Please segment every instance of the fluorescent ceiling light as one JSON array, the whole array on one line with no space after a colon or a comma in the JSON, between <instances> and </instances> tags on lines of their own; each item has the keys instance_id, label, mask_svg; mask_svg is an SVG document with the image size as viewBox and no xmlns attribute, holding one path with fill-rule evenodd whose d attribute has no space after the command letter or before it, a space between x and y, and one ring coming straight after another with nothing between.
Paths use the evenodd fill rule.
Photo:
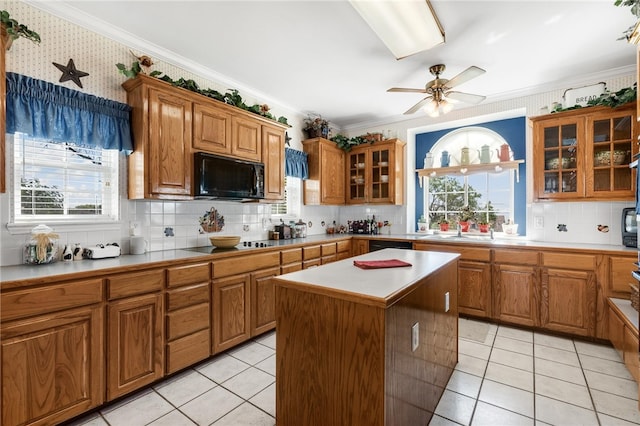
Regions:
<instances>
[{"instance_id":1,"label":"fluorescent ceiling light","mask_svg":"<svg viewBox=\"0 0 640 426\"><path fill-rule=\"evenodd\" d=\"M396 58L400 59L431 48L445 42L444 32L433 10L429 0L350 0L351 4L384 43L389 48Z\"/></svg>"}]
</instances>

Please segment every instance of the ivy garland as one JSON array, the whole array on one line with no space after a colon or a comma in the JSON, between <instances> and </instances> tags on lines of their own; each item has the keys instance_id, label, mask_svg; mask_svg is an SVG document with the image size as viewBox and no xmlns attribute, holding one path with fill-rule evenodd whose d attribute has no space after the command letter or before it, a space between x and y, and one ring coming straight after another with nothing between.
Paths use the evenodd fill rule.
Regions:
<instances>
[{"instance_id":1,"label":"ivy garland","mask_svg":"<svg viewBox=\"0 0 640 426\"><path fill-rule=\"evenodd\" d=\"M633 86L625 88L613 93L605 93L594 99L589 100L587 103L587 107L596 106L606 106L611 108L615 108L637 100L637 83L634 83ZM552 113L583 108L579 105L571 106L563 109L559 104L552 112Z\"/></svg>"},{"instance_id":2,"label":"ivy garland","mask_svg":"<svg viewBox=\"0 0 640 426\"><path fill-rule=\"evenodd\" d=\"M270 113L267 104L260 105L256 104L249 106L243 100L237 89L229 89L229 91L223 94L213 89L201 89L194 80L181 78L175 80L160 71L151 71L148 76L157 78L174 86L188 90L239 108L276 121L283 124L288 125L287 117L281 116L277 118ZM129 69L122 63L115 64L119 71L128 78L135 78L139 73L143 72L139 61L134 61Z\"/></svg>"},{"instance_id":3,"label":"ivy garland","mask_svg":"<svg viewBox=\"0 0 640 426\"><path fill-rule=\"evenodd\" d=\"M338 147L346 152L350 151L354 147L366 143L373 143L373 140L366 139L360 136L352 137L354 138L349 138L343 135L339 134L329 139L334 142L335 142Z\"/></svg>"}]
</instances>

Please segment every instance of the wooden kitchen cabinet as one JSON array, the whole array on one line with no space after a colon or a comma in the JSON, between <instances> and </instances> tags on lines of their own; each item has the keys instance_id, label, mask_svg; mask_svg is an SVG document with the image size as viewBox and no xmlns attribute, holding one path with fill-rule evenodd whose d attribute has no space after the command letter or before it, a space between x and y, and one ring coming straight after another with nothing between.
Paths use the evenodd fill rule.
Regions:
<instances>
[{"instance_id":1,"label":"wooden kitchen cabinet","mask_svg":"<svg viewBox=\"0 0 640 426\"><path fill-rule=\"evenodd\" d=\"M281 274L284 274L297 271L302 270L302 248L299 247L297 248L283 250L280 252L281 258Z\"/></svg>"},{"instance_id":2,"label":"wooden kitchen cabinet","mask_svg":"<svg viewBox=\"0 0 640 426\"><path fill-rule=\"evenodd\" d=\"M404 154L405 143L397 139L391 139L385 141L362 145L355 147L347 154L346 163L346 204L376 203L401 205L403 201L404 189Z\"/></svg>"},{"instance_id":3,"label":"wooden kitchen cabinet","mask_svg":"<svg viewBox=\"0 0 640 426\"><path fill-rule=\"evenodd\" d=\"M626 366L636 381L640 381L640 363L638 349L639 345L638 324L638 312L631 307L629 300L613 298L608 298L608 311L609 339L618 352L620 353Z\"/></svg>"},{"instance_id":4,"label":"wooden kitchen cabinet","mask_svg":"<svg viewBox=\"0 0 640 426\"><path fill-rule=\"evenodd\" d=\"M166 312L165 318L166 324L166 341L165 352L167 374L173 373L207 358L211 353L211 291L210 284L211 276L209 263L200 263L196 264L171 267L167 269L167 288L165 300Z\"/></svg>"},{"instance_id":5,"label":"wooden kitchen cabinet","mask_svg":"<svg viewBox=\"0 0 640 426\"><path fill-rule=\"evenodd\" d=\"M321 245L321 264L325 264L337 261L337 246L335 242L331 243L326 243Z\"/></svg>"},{"instance_id":6,"label":"wooden kitchen cabinet","mask_svg":"<svg viewBox=\"0 0 640 426\"><path fill-rule=\"evenodd\" d=\"M107 399L112 400L153 382L164 376L165 357L164 308L162 292L165 281L165 271L160 269L115 275L107 277L108 312L107 343Z\"/></svg>"},{"instance_id":7,"label":"wooden kitchen cabinet","mask_svg":"<svg viewBox=\"0 0 640 426\"><path fill-rule=\"evenodd\" d=\"M461 255L458 261L458 307L459 313L469 315L480 318L491 318L492 314L492 285L491 262L491 250L486 248L472 247L461 245L433 245L426 243L415 243L414 245L416 250L429 250L451 252L457 253Z\"/></svg>"},{"instance_id":8,"label":"wooden kitchen cabinet","mask_svg":"<svg viewBox=\"0 0 640 426\"><path fill-rule=\"evenodd\" d=\"M558 199L562 200L583 199L606 200L633 200L635 193L635 171L627 166L638 151L636 142L637 134L636 109L635 104L629 104L613 109L606 107L590 107L531 118L533 125L534 145L534 194L536 199Z\"/></svg>"},{"instance_id":9,"label":"wooden kitchen cabinet","mask_svg":"<svg viewBox=\"0 0 640 426\"><path fill-rule=\"evenodd\" d=\"M132 108L132 128L135 144L135 151L128 156L129 173L128 180L128 199L192 199L193 158L191 154L192 132L192 100L187 96L183 96L175 90L165 87L166 83L154 78L140 75L135 79L127 80L123 85L127 93L127 102Z\"/></svg>"},{"instance_id":10,"label":"wooden kitchen cabinet","mask_svg":"<svg viewBox=\"0 0 640 426\"><path fill-rule=\"evenodd\" d=\"M232 154L245 159L258 162L261 161L262 150L261 141L262 130L259 122L245 117L237 116L232 116L231 123L232 141Z\"/></svg>"},{"instance_id":11,"label":"wooden kitchen cabinet","mask_svg":"<svg viewBox=\"0 0 640 426\"><path fill-rule=\"evenodd\" d=\"M619 255L611 256L607 256L609 268L608 287L607 285L606 294L607 297L623 298L630 298L630 284L637 283L632 276L632 272L638 269L636 263L638 259L637 254L633 254L632 256L625 256Z\"/></svg>"},{"instance_id":12,"label":"wooden kitchen cabinet","mask_svg":"<svg viewBox=\"0 0 640 426\"><path fill-rule=\"evenodd\" d=\"M280 274L280 266L271 267L251 274L251 336L253 337L275 328L275 294L274 285L272 278Z\"/></svg>"},{"instance_id":13,"label":"wooden kitchen cabinet","mask_svg":"<svg viewBox=\"0 0 640 426\"><path fill-rule=\"evenodd\" d=\"M195 103L193 107L193 137L192 146L194 150L225 155L232 155L231 121L231 113L213 105Z\"/></svg>"},{"instance_id":14,"label":"wooden kitchen cabinet","mask_svg":"<svg viewBox=\"0 0 640 426\"><path fill-rule=\"evenodd\" d=\"M2 399L0 424L8 426L31 424L56 424L74 417L100 405L104 400L104 306L102 302L103 284L101 278L87 280L69 281L49 286L3 292L0 313L0 363Z\"/></svg>"},{"instance_id":15,"label":"wooden kitchen cabinet","mask_svg":"<svg viewBox=\"0 0 640 426\"><path fill-rule=\"evenodd\" d=\"M312 245L310 246L306 246L302 248L303 260L303 269L306 269L317 266L320 266L322 262L321 257L321 245Z\"/></svg>"},{"instance_id":16,"label":"wooden kitchen cabinet","mask_svg":"<svg viewBox=\"0 0 640 426\"><path fill-rule=\"evenodd\" d=\"M356 256L368 253L369 251L369 240L367 239L363 239L357 238L359 239L353 239L352 242L352 256Z\"/></svg>"},{"instance_id":17,"label":"wooden kitchen cabinet","mask_svg":"<svg viewBox=\"0 0 640 426\"><path fill-rule=\"evenodd\" d=\"M596 327L596 256L568 253L542 252L541 294L540 313L542 327L550 330L584 336L594 336Z\"/></svg>"},{"instance_id":18,"label":"wooden kitchen cabinet","mask_svg":"<svg viewBox=\"0 0 640 426\"><path fill-rule=\"evenodd\" d=\"M336 244L337 256L337 260L342 260L347 258L352 257L351 250L351 239L347 239L349 240L338 241Z\"/></svg>"},{"instance_id":19,"label":"wooden kitchen cabinet","mask_svg":"<svg viewBox=\"0 0 640 426\"><path fill-rule=\"evenodd\" d=\"M273 328L270 320L270 314L274 309L270 278L279 274L280 260L280 253L275 251L253 255L250 262L240 262L236 259L232 258L216 261L213 267L214 274L213 285L213 344L212 353L218 353L249 339L252 335L256 335ZM252 295L253 288L257 294Z\"/></svg>"},{"instance_id":20,"label":"wooden kitchen cabinet","mask_svg":"<svg viewBox=\"0 0 640 426\"><path fill-rule=\"evenodd\" d=\"M518 324L533 327L539 326L540 282L540 276L538 264L538 252L532 251L494 250L493 280L493 318L508 323Z\"/></svg>"},{"instance_id":21,"label":"wooden kitchen cabinet","mask_svg":"<svg viewBox=\"0 0 640 426\"><path fill-rule=\"evenodd\" d=\"M344 179L345 167L345 154L343 150L337 147L335 143L329 140L321 138L313 138L302 142L304 152L308 154L309 178L304 181L303 201L305 205L345 205L345 183Z\"/></svg>"},{"instance_id":22,"label":"wooden kitchen cabinet","mask_svg":"<svg viewBox=\"0 0 640 426\"><path fill-rule=\"evenodd\" d=\"M285 130L281 128L273 126L262 125L261 131L262 147L262 161L265 166L265 180L264 187L266 200L274 201L279 200L284 200L285 164Z\"/></svg>"}]
</instances>

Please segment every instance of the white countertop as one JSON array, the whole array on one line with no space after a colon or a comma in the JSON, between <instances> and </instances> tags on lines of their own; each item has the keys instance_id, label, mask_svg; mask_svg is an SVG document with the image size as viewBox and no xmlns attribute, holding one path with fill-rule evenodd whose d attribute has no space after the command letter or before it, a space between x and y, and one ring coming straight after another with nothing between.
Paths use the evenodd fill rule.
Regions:
<instances>
[{"instance_id":1,"label":"white countertop","mask_svg":"<svg viewBox=\"0 0 640 426\"><path fill-rule=\"evenodd\" d=\"M276 278L277 282L287 285L296 286L301 286L326 292L349 294L376 300L384 305L393 300L395 295L406 290L418 282L459 257L459 254L433 251L420 251L397 249L385 249L331 263L318 267L281 275ZM374 269L361 269L353 264L354 260L387 260L396 259L411 263L412 267L405 267Z\"/></svg>"}]
</instances>

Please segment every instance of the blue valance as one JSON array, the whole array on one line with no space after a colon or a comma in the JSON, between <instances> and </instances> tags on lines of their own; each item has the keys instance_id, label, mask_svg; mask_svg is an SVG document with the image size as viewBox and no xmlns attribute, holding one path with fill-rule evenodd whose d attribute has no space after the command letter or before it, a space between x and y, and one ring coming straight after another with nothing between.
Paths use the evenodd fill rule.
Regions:
<instances>
[{"instance_id":1,"label":"blue valance","mask_svg":"<svg viewBox=\"0 0 640 426\"><path fill-rule=\"evenodd\" d=\"M132 151L133 147L130 124L130 107L125 104L87 94L23 75L9 72L6 75L7 88L6 101L6 132L12 134L18 132L27 134L32 137L60 143L69 142L80 146L127 151Z\"/></svg>"},{"instance_id":2,"label":"blue valance","mask_svg":"<svg viewBox=\"0 0 640 426\"><path fill-rule=\"evenodd\" d=\"M307 153L289 148L285 148L285 175L288 176L297 177L303 179L308 179L309 175L308 165L307 158Z\"/></svg>"}]
</instances>

